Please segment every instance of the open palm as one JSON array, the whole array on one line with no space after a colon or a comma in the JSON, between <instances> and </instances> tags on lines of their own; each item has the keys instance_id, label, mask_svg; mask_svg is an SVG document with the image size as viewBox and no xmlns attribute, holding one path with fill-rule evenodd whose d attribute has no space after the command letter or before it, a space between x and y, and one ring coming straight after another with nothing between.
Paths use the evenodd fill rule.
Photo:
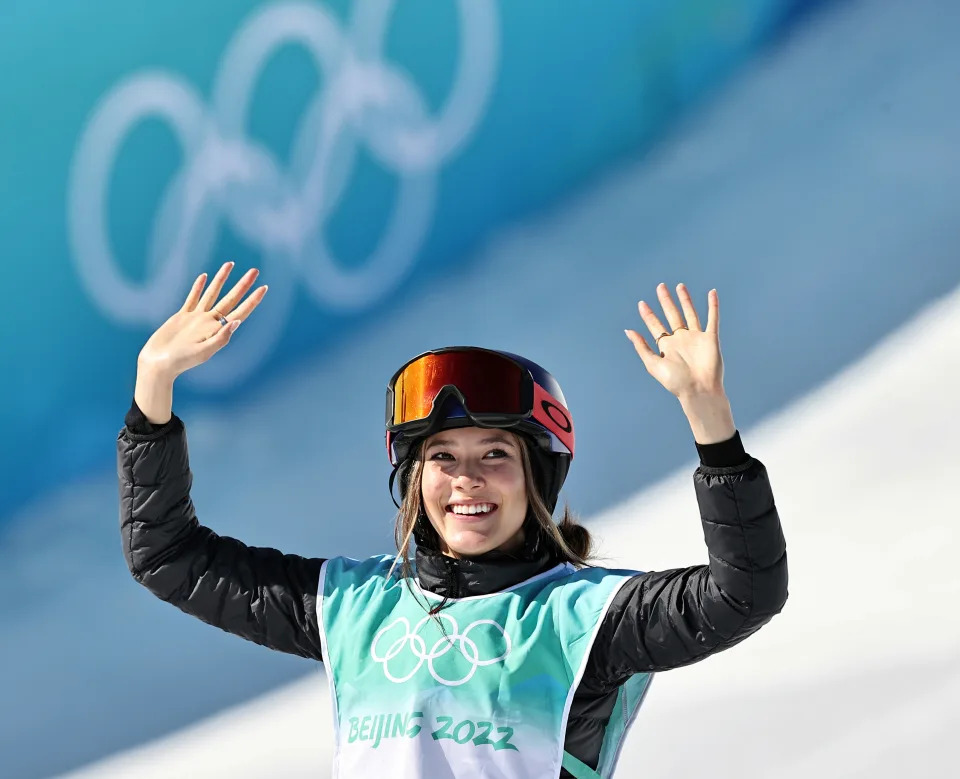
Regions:
<instances>
[{"instance_id":1,"label":"open palm","mask_svg":"<svg viewBox=\"0 0 960 779\"><path fill-rule=\"evenodd\" d=\"M234 263L223 264L205 291L207 274L201 274L194 283L182 307L160 326L150 337L140 352L138 365L172 378L206 361L227 344L232 334L262 300L267 290L263 285L241 302L260 272L251 268L221 300L217 299ZM227 324L221 323L221 317L226 318Z\"/></svg>"},{"instance_id":2,"label":"open palm","mask_svg":"<svg viewBox=\"0 0 960 779\"><path fill-rule=\"evenodd\" d=\"M712 289L708 295L708 316L706 328L703 329L688 290L682 282L676 287L682 310L678 309L666 285L661 283L657 288L657 295L668 323L666 327L645 301L638 302L639 313L659 348L655 351L634 329L625 331L649 373L674 395L680 398L697 395L723 395L723 364L719 342L719 305L717 291Z\"/></svg>"}]
</instances>

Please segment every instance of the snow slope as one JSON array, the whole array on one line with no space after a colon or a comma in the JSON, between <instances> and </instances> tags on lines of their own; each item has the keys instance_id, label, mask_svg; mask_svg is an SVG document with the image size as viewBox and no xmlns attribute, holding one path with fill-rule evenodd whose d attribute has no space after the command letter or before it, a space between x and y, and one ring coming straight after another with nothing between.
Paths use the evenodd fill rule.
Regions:
<instances>
[{"instance_id":1,"label":"snow slope","mask_svg":"<svg viewBox=\"0 0 960 779\"><path fill-rule=\"evenodd\" d=\"M625 746L618 773L622 776L740 779L831 777L878 779L956 775L958 765L953 737L960 724L960 628L956 605L960 592L956 563L960 542L952 477L960 472L960 448L956 447L960 389L960 289L932 305L829 382L742 433L747 447L768 469L788 545L791 593L784 611L743 644L694 665L658 675ZM332 750L332 727L327 683L319 672L170 737L70 775L74 779L202 775L210 777L328 776ZM602 542L610 565L653 570L682 566L704 554L689 462L662 481L592 518L590 525Z\"/></svg>"}]
</instances>

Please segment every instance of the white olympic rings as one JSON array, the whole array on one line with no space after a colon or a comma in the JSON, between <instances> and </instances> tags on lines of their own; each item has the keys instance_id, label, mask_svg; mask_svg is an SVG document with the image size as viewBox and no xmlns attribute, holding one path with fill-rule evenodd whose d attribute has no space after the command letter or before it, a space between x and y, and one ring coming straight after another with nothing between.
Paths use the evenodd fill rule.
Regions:
<instances>
[{"instance_id":1,"label":"white olympic rings","mask_svg":"<svg viewBox=\"0 0 960 779\"><path fill-rule=\"evenodd\" d=\"M331 310L354 311L369 307L393 289L409 272L431 224L436 197L436 172L464 144L485 111L495 79L500 50L495 0L457 0L461 51L454 82L445 106L432 118L423 96L406 71L383 61L383 46L397 0L367 0L353 5L353 15L345 30L324 6L304 0L273 3L250 15L226 48L214 81L209 107L194 87L163 71L142 71L124 79L99 101L78 142L68 182L68 228L73 258L83 286L102 312L119 323L155 325L178 308L194 275L207 268L221 219L263 254L264 276L271 286L271 305L258 312L258 337L248 333L244 348L218 358L215 374L201 366L190 374L196 385L223 387L250 373L275 346L288 317L299 277L317 304ZM132 281L120 270L111 245L106 207L113 170L125 140L139 123L151 117L167 122L180 145L183 162L163 194L149 235L146 281ZM378 244L363 264L348 270L337 263L327 246L323 228L346 188L361 142L378 162L400 178L395 207ZM298 44L309 53L326 82L307 105L296 129L287 170L272 151L246 136L252 95L266 64L283 46Z\"/></svg>"},{"instance_id":2,"label":"white olympic rings","mask_svg":"<svg viewBox=\"0 0 960 779\"><path fill-rule=\"evenodd\" d=\"M385 677L394 683L403 683L412 678L426 661L430 673L437 682L447 686L459 686L470 680L479 668L503 661L511 651L511 642L508 634L495 620L481 619L471 622L461 634L455 618L442 612L437 615L439 619L448 621L453 633L439 637L428 653L425 641L419 634L420 629L434 617L428 615L421 619L411 631L409 621L404 617L400 617L377 633L372 642L370 650L371 657L377 662L382 664ZM493 658L481 660L478 645L467 635L481 625L491 625L501 634L505 647L503 653ZM470 663L470 668L464 676L450 681L438 674L433 662L448 652L455 644L459 644L459 655ZM413 668L401 677L392 674L389 667L389 661L398 656L408 645L417 662ZM385 652L378 652L380 638L399 625L404 628L404 632L387 647Z\"/></svg>"}]
</instances>

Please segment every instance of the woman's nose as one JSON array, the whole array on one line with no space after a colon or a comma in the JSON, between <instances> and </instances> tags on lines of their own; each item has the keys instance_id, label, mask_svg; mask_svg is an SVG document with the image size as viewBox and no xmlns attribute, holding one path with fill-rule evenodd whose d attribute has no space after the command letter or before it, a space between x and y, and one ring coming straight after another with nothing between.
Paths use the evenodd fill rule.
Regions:
<instances>
[{"instance_id":1,"label":"woman's nose","mask_svg":"<svg viewBox=\"0 0 960 779\"><path fill-rule=\"evenodd\" d=\"M454 477L453 481L454 485L462 489L467 489L482 486L483 482L479 469L466 465L460 467Z\"/></svg>"}]
</instances>

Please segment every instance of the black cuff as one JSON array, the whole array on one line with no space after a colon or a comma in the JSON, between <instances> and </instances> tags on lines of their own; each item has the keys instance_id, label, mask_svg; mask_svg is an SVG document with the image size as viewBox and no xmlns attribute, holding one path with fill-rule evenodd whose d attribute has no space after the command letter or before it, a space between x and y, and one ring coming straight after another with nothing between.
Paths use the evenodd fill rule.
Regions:
<instances>
[{"instance_id":1,"label":"black cuff","mask_svg":"<svg viewBox=\"0 0 960 779\"><path fill-rule=\"evenodd\" d=\"M700 458L701 464L710 467L733 467L749 462L750 456L745 452L738 430L734 434L729 440L711 444L696 444Z\"/></svg>"},{"instance_id":2,"label":"black cuff","mask_svg":"<svg viewBox=\"0 0 960 779\"><path fill-rule=\"evenodd\" d=\"M148 421L134 399L130 408L125 417L125 424L128 430L135 435L150 435L156 432L163 430L174 422L175 417L163 425L154 425Z\"/></svg>"}]
</instances>

